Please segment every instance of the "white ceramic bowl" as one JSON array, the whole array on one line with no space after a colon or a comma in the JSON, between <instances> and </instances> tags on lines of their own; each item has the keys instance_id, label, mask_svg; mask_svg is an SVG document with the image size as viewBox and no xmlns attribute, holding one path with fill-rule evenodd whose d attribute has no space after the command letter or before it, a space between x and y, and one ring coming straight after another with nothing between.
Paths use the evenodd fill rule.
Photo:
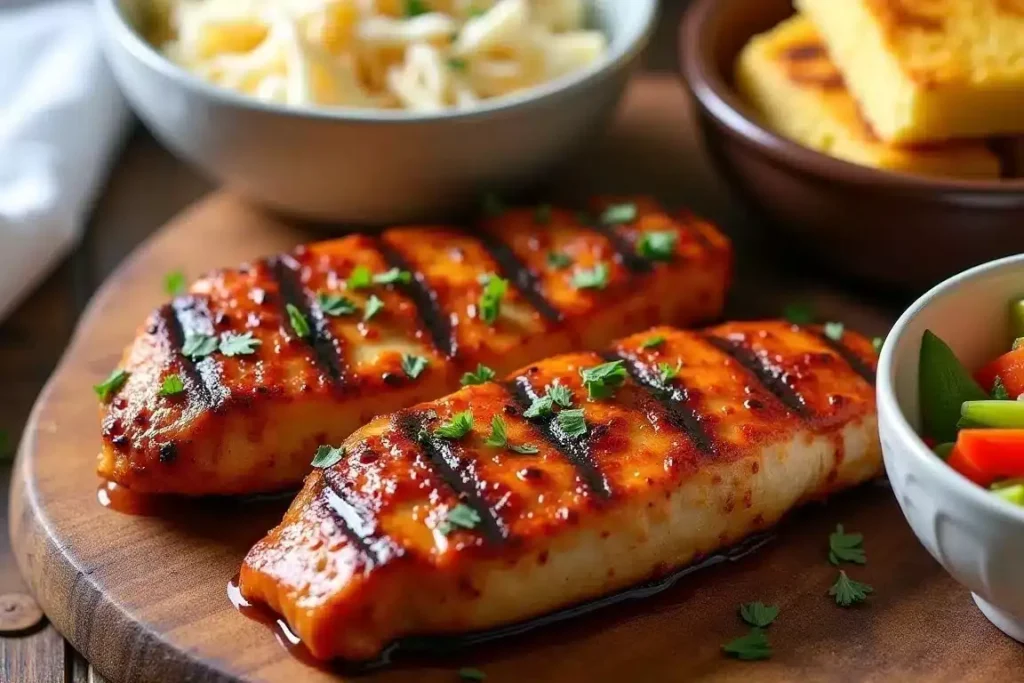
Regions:
<instances>
[{"instance_id":1,"label":"white ceramic bowl","mask_svg":"<svg viewBox=\"0 0 1024 683\"><path fill-rule=\"evenodd\" d=\"M903 513L920 541L954 578L972 592L977 605L991 622L1016 640L1024 640L1024 509L1002 500L957 474L935 455L919 437L918 358L923 331L929 329L946 341L964 364L972 370L1007 350L1010 336L1007 306L1012 299L1024 296L1024 254L981 265L945 281L921 297L898 321L883 346L878 370L877 389L880 431L886 472Z\"/></svg>"},{"instance_id":2,"label":"white ceramic bowl","mask_svg":"<svg viewBox=\"0 0 1024 683\"><path fill-rule=\"evenodd\" d=\"M648 41L657 13L657 0L591 0L591 23L609 36L609 51L595 65L518 94L491 100L472 110L432 114L349 108L292 108L265 103L209 84L166 59L136 32L146 0L97 0L105 50L119 84L139 116L166 146L211 176L256 201L278 210L313 220L379 224L428 219L477 199L484 191L511 191L538 179L539 174L561 162L610 119L639 54Z\"/></svg>"}]
</instances>

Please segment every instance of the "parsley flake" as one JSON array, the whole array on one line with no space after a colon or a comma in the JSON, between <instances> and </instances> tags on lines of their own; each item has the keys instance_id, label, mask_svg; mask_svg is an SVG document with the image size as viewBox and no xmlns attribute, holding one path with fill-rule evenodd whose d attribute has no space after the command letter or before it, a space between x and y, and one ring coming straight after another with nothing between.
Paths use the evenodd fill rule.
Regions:
<instances>
[{"instance_id":1,"label":"parsley flake","mask_svg":"<svg viewBox=\"0 0 1024 683\"><path fill-rule=\"evenodd\" d=\"M612 396L617 388L623 384L627 376L627 371L622 360L611 361L591 368L580 369L580 374L590 399L603 399Z\"/></svg>"},{"instance_id":2,"label":"parsley flake","mask_svg":"<svg viewBox=\"0 0 1024 683\"><path fill-rule=\"evenodd\" d=\"M641 343L640 348L643 349L655 348L662 345L667 339L662 335L655 335L646 339Z\"/></svg>"},{"instance_id":3,"label":"parsley flake","mask_svg":"<svg viewBox=\"0 0 1024 683\"><path fill-rule=\"evenodd\" d=\"M347 280L347 287L353 290L364 289L373 285L373 277L369 268L364 265L358 265L351 272Z\"/></svg>"},{"instance_id":4,"label":"parsley flake","mask_svg":"<svg viewBox=\"0 0 1024 683\"><path fill-rule=\"evenodd\" d=\"M573 403L573 395L570 389L564 385L555 384L548 389L547 394L552 400L556 404L564 408L571 408Z\"/></svg>"},{"instance_id":5,"label":"parsley flake","mask_svg":"<svg viewBox=\"0 0 1024 683\"><path fill-rule=\"evenodd\" d=\"M557 270L561 270L569 267L573 263L572 258L563 252L557 251L550 251L547 255L547 261L548 265Z\"/></svg>"},{"instance_id":6,"label":"parsley flake","mask_svg":"<svg viewBox=\"0 0 1024 683\"><path fill-rule=\"evenodd\" d=\"M334 447L327 445L320 445L317 449L314 458L311 463L313 467L322 469L331 467L338 463L345 455L346 451L345 447Z\"/></svg>"},{"instance_id":7,"label":"parsley flake","mask_svg":"<svg viewBox=\"0 0 1024 683\"><path fill-rule=\"evenodd\" d=\"M181 350L183 355L193 359L203 358L213 353L217 350L218 344L216 337L203 334L188 334L185 338Z\"/></svg>"},{"instance_id":8,"label":"parsley flake","mask_svg":"<svg viewBox=\"0 0 1024 683\"><path fill-rule=\"evenodd\" d=\"M382 310L384 309L385 305L383 301L375 295L371 295L367 301L365 310L364 311L363 321L366 322L370 320Z\"/></svg>"},{"instance_id":9,"label":"parsley flake","mask_svg":"<svg viewBox=\"0 0 1024 683\"><path fill-rule=\"evenodd\" d=\"M795 324L808 324L813 322L815 316L813 310L810 305L803 303L792 303L785 306L783 310L783 317L789 322Z\"/></svg>"},{"instance_id":10,"label":"parsley flake","mask_svg":"<svg viewBox=\"0 0 1024 683\"><path fill-rule=\"evenodd\" d=\"M185 389L184 383L179 374L170 374L163 380L159 394L162 396L172 396L182 393Z\"/></svg>"},{"instance_id":11,"label":"parsley flake","mask_svg":"<svg viewBox=\"0 0 1024 683\"><path fill-rule=\"evenodd\" d=\"M455 414L447 421L443 423L434 431L434 435L442 438L456 440L463 438L472 428L474 420L472 410L467 410Z\"/></svg>"},{"instance_id":12,"label":"parsley flake","mask_svg":"<svg viewBox=\"0 0 1024 683\"><path fill-rule=\"evenodd\" d=\"M486 445L497 448L504 448L520 454L536 454L540 450L531 444L515 445L509 443L507 436L507 427L504 418L500 415L496 415L492 418L491 427L491 432L485 441Z\"/></svg>"},{"instance_id":13,"label":"parsley flake","mask_svg":"<svg viewBox=\"0 0 1024 683\"><path fill-rule=\"evenodd\" d=\"M429 363L426 357L407 354L403 354L401 364L403 371L408 377L414 379L418 378L427 367Z\"/></svg>"},{"instance_id":14,"label":"parsley flake","mask_svg":"<svg viewBox=\"0 0 1024 683\"><path fill-rule=\"evenodd\" d=\"M1019 337L1014 340L1012 345L1011 350L1015 351L1024 346L1024 337Z\"/></svg>"},{"instance_id":15,"label":"parsley flake","mask_svg":"<svg viewBox=\"0 0 1024 683\"><path fill-rule=\"evenodd\" d=\"M527 444L517 445L509 444L507 447L509 450L522 455L531 455L539 453L539 448L532 444Z\"/></svg>"},{"instance_id":16,"label":"parsley flake","mask_svg":"<svg viewBox=\"0 0 1024 683\"><path fill-rule=\"evenodd\" d=\"M830 588L828 594L834 597L837 605L844 607L848 607L866 600L868 595L874 591L870 585L853 580L848 577L845 571L841 570L835 582Z\"/></svg>"},{"instance_id":17,"label":"parsley flake","mask_svg":"<svg viewBox=\"0 0 1024 683\"><path fill-rule=\"evenodd\" d=\"M394 267L384 272L373 275L371 280L375 284L391 284L395 283L408 284L412 281L412 274L408 271L402 270L396 267Z\"/></svg>"},{"instance_id":18,"label":"parsley flake","mask_svg":"<svg viewBox=\"0 0 1024 683\"><path fill-rule=\"evenodd\" d=\"M766 605L759 601L755 602L742 604L739 609L741 618L747 623L753 627L763 628L769 626L777 617L780 609L776 606Z\"/></svg>"},{"instance_id":19,"label":"parsley flake","mask_svg":"<svg viewBox=\"0 0 1024 683\"><path fill-rule=\"evenodd\" d=\"M318 305L325 315L334 316L340 316L349 315L355 313L357 309L355 304L349 299L336 293L317 293L317 299Z\"/></svg>"},{"instance_id":20,"label":"parsley flake","mask_svg":"<svg viewBox=\"0 0 1024 683\"><path fill-rule=\"evenodd\" d=\"M501 302L507 291L508 285L508 281L493 274L488 276L482 293L480 296L478 305L480 318L489 325L493 325L497 319L500 313Z\"/></svg>"},{"instance_id":21,"label":"parsley flake","mask_svg":"<svg viewBox=\"0 0 1024 683\"><path fill-rule=\"evenodd\" d=\"M651 231L643 234L637 242L636 251L639 256L654 261L670 261L675 253L679 235L674 231Z\"/></svg>"},{"instance_id":22,"label":"parsley flake","mask_svg":"<svg viewBox=\"0 0 1024 683\"><path fill-rule=\"evenodd\" d=\"M479 385L490 381L497 375L492 369L482 364L479 364L474 372L468 372L464 373L461 379L462 386Z\"/></svg>"},{"instance_id":23,"label":"parsley flake","mask_svg":"<svg viewBox=\"0 0 1024 683\"><path fill-rule=\"evenodd\" d=\"M484 681L486 678L486 674L478 669L467 667L463 667L458 672L460 679L464 681Z\"/></svg>"},{"instance_id":24,"label":"parsley flake","mask_svg":"<svg viewBox=\"0 0 1024 683\"><path fill-rule=\"evenodd\" d=\"M130 375L128 371L118 368L113 371L103 382L94 386L94 390L99 397L101 401L106 402L120 389L127 380Z\"/></svg>"},{"instance_id":25,"label":"parsley flake","mask_svg":"<svg viewBox=\"0 0 1024 683\"><path fill-rule=\"evenodd\" d=\"M285 305L288 315L290 324L295 333L300 337L308 337L311 333L311 328L305 316L295 305L289 303Z\"/></svg>"},{"instance_id":26,"label":"parsley flake","mask_svg":"<svg viewBox=\"0 0 1024 683\"><path fill-rule=\"evenodd\" d=\"M534 223L540 225L547 225L551 222L552 214L552 206L549 204L539 204L534 210Z\"/></svg>"},{"instance_id":27,"label":"parsley flake","mask_svg":"<svg viewBox=\"0 0 1024 683\"><path fill-rule=\"evenodd\" d=\"M838 565L842 562L848 562L862 565L866 563L866 555L862 546L863 535L858 533L846 534L843 527L840 523L829 537L829 561L834 565Z\"/></svg>"},{"instance_id":28,"label":"parsley flake","mask_svg":"<svg viewBox=\"0 0 1024 683\"><path fill-rule=\"evenodd\" d=\"M186 290L186 277L182 271L178 270L166 274L164 280L164 287L167 294L171 296L177 296L183 294Z\"/></svg>"},{"instance_id":29,"label":"parsley flake","mask_svg":"<svg viewBox=\"0 0 1024 683\"><path fill-rule=\"evenodd\" d=\"M441 533L446 536L452 533L457 527L468 530L475 528L481 521L480 515L472 508L462 503L460 503L448 511L445 519L437 526L437 530Z\"/></svg>"},{"instance_id":30,"label":"parsley flake","mask_svg":"<svg viewBox=\"0 0 1024 683\"><path fill-rule=\"evenodd\" d=\"M552 396L544 395L534 399L529 407L524 411L523 416L528 419L545 417L553 413L554 407Z\"/></svg>"},{"instance_id":31,"label":"parsley flake","mask_svg":"<svg viewBox=\"0 0 1024 683\"><path fill-rule=\"evenodd\" d=\"M997 375L994 380L991 395L994 400L1010 400L1010 396L1001 377Z\"/></svg>"},{"instance_id":32,"label":"parsley flake","mask_svg":"<svg viewBox=\"0 0 1024 683\"><path fill-rule=\"evenodd\" d=\"M604 225L612 225L632 222L636 219L638 212L635 203L623 203L621 204L613 204L607 207L601 215L600 220Z\"/></svg>"},{"instance_id":33,"label":"parsley flake","mask_svg":"<svg viewBox=\"0 0 1024 683\"><path fill-rule=\"evenodd\" d=\"M662 362L658 364L658 370L660 379L662 383L666 383L677 377L683 365L681 359L678 359L676 366L672 366L668 363Z\"/></svg>"},{"instance_id":34,"label":"parsley flake","mask_svg":"<svg viewBox=\"0 0 1024 683\"><path fill-rule=\"evenodd\" d=\"M874 337L872 340L872 345L873 349L876 354L880 353L885 340L881 337Z\"/></svg>"},{"instance_id":35,"label":"parsley flake","mask_svg":"<svg viewBox=\"0 0 1024 683\"><path fill-rule=\"evenodd\" d=\"M410 18L425 14L431 11L425 0L404 0L404 15L406 18Z\"/></svg>"},{"instance_id":36,"label":"parsley flake","mask_svg":"<svg viewBox=\"0 0 1024 683\"><path fill-rule=\"evenodd\" d=\"M767 659L772 656L772 648L765 634L761 629L753 628L747 635L737 638L721 647L726 655L745 661L751 661Z\"/></svg>"},{"instance_id":37,"label":"parsley flake","mask_svg":"<svg viewBox=\"0 0 1024 683\"><path fill-rule=\"evenodd\" d=\"M580 409L564 410L559 413L556 419L559 427L566 436L572 438L582 436L587 433L587 428L584 416L584 412L581 408Z\"/></svg>"},{"instance_id":38,"label":"parsley flake","mask_svg":"<svg viewBox=\"0 0 1024 683\"><path fill-rule=\"evenodd\" d=\"M572 280L572 285L577 289L603 289L607 286L609 274L609 268L607 264L603 262L599 262L591 269L578 269L573 273Z\"/></svg>"},{"instance_id":39,"label":"parsley flake","mask_svg":"<svg viewBox=\"0 0 1024 683\"><path fill-rule=\"evenodd\" d=\"M238 355L246 355L254 353L256 349L262 344L261 340L254 338L252 332L248 331L243 334L229 332L222 335L219 346L220 352L226 356L231 357Z\"/></svg>"},{"instance_id":40,"label":"parsley flake","mask_svg":"<svg viewBox=\"0 0 1024 683\"><path fill-rule=\"evenodd\" d=\"M834 341L841 341L844 333L844 324L841 322L826 322L823 326L823 332L826 337Z\"/></svg>"}]
</instances>

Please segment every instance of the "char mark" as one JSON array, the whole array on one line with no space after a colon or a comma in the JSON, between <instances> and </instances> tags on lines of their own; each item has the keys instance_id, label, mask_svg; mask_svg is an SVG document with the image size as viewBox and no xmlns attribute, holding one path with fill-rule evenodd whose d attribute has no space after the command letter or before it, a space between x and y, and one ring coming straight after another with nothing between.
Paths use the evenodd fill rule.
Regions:
<instances>
[{"instance_id":1,"label":"char mark","mask_svg":"<svg viewBox=\"0 0 1024 683\"><path fill-rule=\"evenodd\" d=\"M548 301L541 291L539 283L535 276L527 267L523 265L508 246L492 236L480 234L476 236L493 259L498 263L501 275L512 283L523 297L527 301L546 319L552 322L560 322L563 317L561 312Z\"/></svg>"},{"instance_id":2,"label":"char mark","mask_svg":"<svg viewBox=\"0 0 1024 683\"><path fill-rule=\"evenodd\" d=\"M741 342L711 335L704 336L707 342L732 358L758 380L763 387L782 402L784 406L797 415L802 418L808 417L805 403L803 399L784 379L785 371L770 361L766 356L757 353Z\"/></svg>"},{"instance_id":3,"label":"char mark","mask_svg":"<svg viewBox=\"0 0 1024 683\"><path fill-rule=\"evenodd\" d=\"M479 491L483 483L478 478L472 468L466 466L459 454L460 447L454 441L435 437L429 428L427 417L423 412L406 411L398 415L397 422L400 431L409 439L419 444L440 477L457 495L459 499L475 511L480 519L479 530L490 543L499 544L507 538L508 532L497 511L484 500Z\"/></svg>"},{"instance_id":4,"label":"char mark","mask_svg":"<svg viewBox=\"0 0 1024 683\"><path fill-rule=\"evenodd\" d=\"M574 466L579 477L591 491L603 498L609 498L612 492L608 481L595 462L591 450L589 436L569 437L562 430L557 428L554 415L544 417L529 419L544 439ZM504 384L504 388L522 411L527 410L538 396L528 378L521 376Z\"/></svg>"},{"instance_id":5,"label":"char mark","mask_svg":"<svg viewBox=\"0 0 1024 683\"><path fill-rule=\"evenodd\" d=\"M815 333L815 335L834 351L849 365L852 370L870 384L874 387L875 381L875 372L851 349L844 344L839 340L837 341L822 333Z\"/></svg>"},{"instance_id":6,"label":"char mark","mask_svg":"<svg viewBox=\"0 0 1024 683\"><path fill-rule=\"evenodd\" d=\"M612 228L601 221L599 217L586 216L579 218L585 225L607 239L627 270L634 273L642 273L649 272L653 266L652 262L637 255L636 250Z\"/></svg>"},{"instance_id":7,"label":"char mark","mask_svg":"<svg viewBox=\"0 0 1024 683\"><path fill-rule=\"evenodd\" d=\"M685 433L700 452L709 455L713 455L719 452L713 438L704 428L700 416L694 409L690 401L689 390L680 380L665 382L649 367L626 355L611 352L604 355L607 361L621 360L633 380L659 402L666 411L672 424Z\"/></svg>"},{"instance_id":8,"label":"char mark","mask_svg":"<svg viewBox=\"0 0 1024 683\"><path fill-rule=\"evenodd\" d=\"M206 299L196 296L182 296L161 308L160 317L173 349L178 353L183 373L188 380L187 384L196 388L195 394L206 409L214 409L228 396L229 392L220 381L220 369L216 360L211 356L197 360L180 353L188 336L204 335L213 336L216 332Z\"/></svg>"},{"instance_id":9,"label":"char mark","mask_svg":"<svg viewBox=\"0 0 1024 683\"><path fill-rule=\"evenodd\" d=\"M428 330L436 351L449 359L457 355L458 348L451 322L439 303L437 292L430 287L421 273L413 271L406 260L398 251L379 240L377 245L389 266L412 273L413 277L410 283L402 286L409 297L413 300L421 320Z\"/></svg>"},{"instance_id":10,"label":"char mark","mask_svg":"<svg viewBox=\"0 0 1024 683\"><path fill-rule=\"evenodd\" d=\"M323 491L324 499L332 515L344 534L370 564L370 569L384 565L393 558L402 554L402 549L389 537L381 534L374 514L354 495L350 491L342 477L334 468L327 468L324 472L325 485Z\"/></svg>"},{"instance_id":11,"label":"char mark","mask_svg":"<svg viewBox=\"0 0 1024 683\"><path fill-rule=\"evenodd\" d=\"M327 319L319 309L313 305L313 300L301 283L296 264L290 257L282 256L270 260L270 271L279 288L281 313L284 319L288 320L287 304L292 304L311 324L311 334L303 338L313 351L316 364L319 368L335 385L343 384L345 373L344 361L339 342L330 331Z\"/></svg>"}]
</instances>

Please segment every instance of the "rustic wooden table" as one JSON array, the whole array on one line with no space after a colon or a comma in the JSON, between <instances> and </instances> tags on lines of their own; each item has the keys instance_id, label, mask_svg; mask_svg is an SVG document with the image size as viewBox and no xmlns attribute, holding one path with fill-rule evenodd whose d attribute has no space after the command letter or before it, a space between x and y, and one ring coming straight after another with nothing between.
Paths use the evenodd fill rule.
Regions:
<instances>
[{"instance_id":1,"label":"rustic wooden table","mask_svg":"<svg viewBox=\"0 0 1024 683\"><path fill-rule=\"evenodd\" d=\"M1 325L0 337L0 453L11 456L34 401L61 354L84 307L95 288L136 245L183 208L211 190L213 185L165 151L142 127L136 128L125 146L87 226L83 240L54 273ZM31 604L18 606L6 623L14 623L19 618L35 625L16 634L5 632L4 597L27 593L10 550L7 534L7 494L10 465L6 456L0 464L0 635L0 683L95 683L102 680L46 620L33 618ZM760 269L770 260L783 259L785 275L780 275L779 260L769 274L776 286L768 299L753 285L737 295L764 301L765 314L771 314L782 291L802 299L813 300L827 308L839 298L846 321L876 334L881 321L891 318L906 301L906 296L859 290L853 296L839 283L826 284L831 277L806 261L787 262L783 251L767 241L754 247L749 241L740 258L748 269ZM694 208L729 228L756 240L756 222L746 215L701 161L694 168L694 179L701 191L686 193ZM673 72L675 68L675 33L685 1L671 0L664 3L662 20L644 67L649 71Z\"/></svg>"}]
</instances>

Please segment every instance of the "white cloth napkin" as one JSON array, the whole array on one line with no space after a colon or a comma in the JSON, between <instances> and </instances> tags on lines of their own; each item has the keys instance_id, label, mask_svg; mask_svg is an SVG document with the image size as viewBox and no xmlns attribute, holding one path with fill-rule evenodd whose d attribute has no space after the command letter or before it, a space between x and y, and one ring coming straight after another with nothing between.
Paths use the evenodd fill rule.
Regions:
<instances>
[{"instance_id":1,"label":"white cloth napkin","mask_svg":"<svg viewBox=\"0 0 1024 683\"><path fill-rule=\"evenodd\" d=\"M91 0L46 0L14 8L0 0L0 320L58 263L76 241L129 123L128 110L101 53L97 20Z\"/></svg>"}]
</instances>

